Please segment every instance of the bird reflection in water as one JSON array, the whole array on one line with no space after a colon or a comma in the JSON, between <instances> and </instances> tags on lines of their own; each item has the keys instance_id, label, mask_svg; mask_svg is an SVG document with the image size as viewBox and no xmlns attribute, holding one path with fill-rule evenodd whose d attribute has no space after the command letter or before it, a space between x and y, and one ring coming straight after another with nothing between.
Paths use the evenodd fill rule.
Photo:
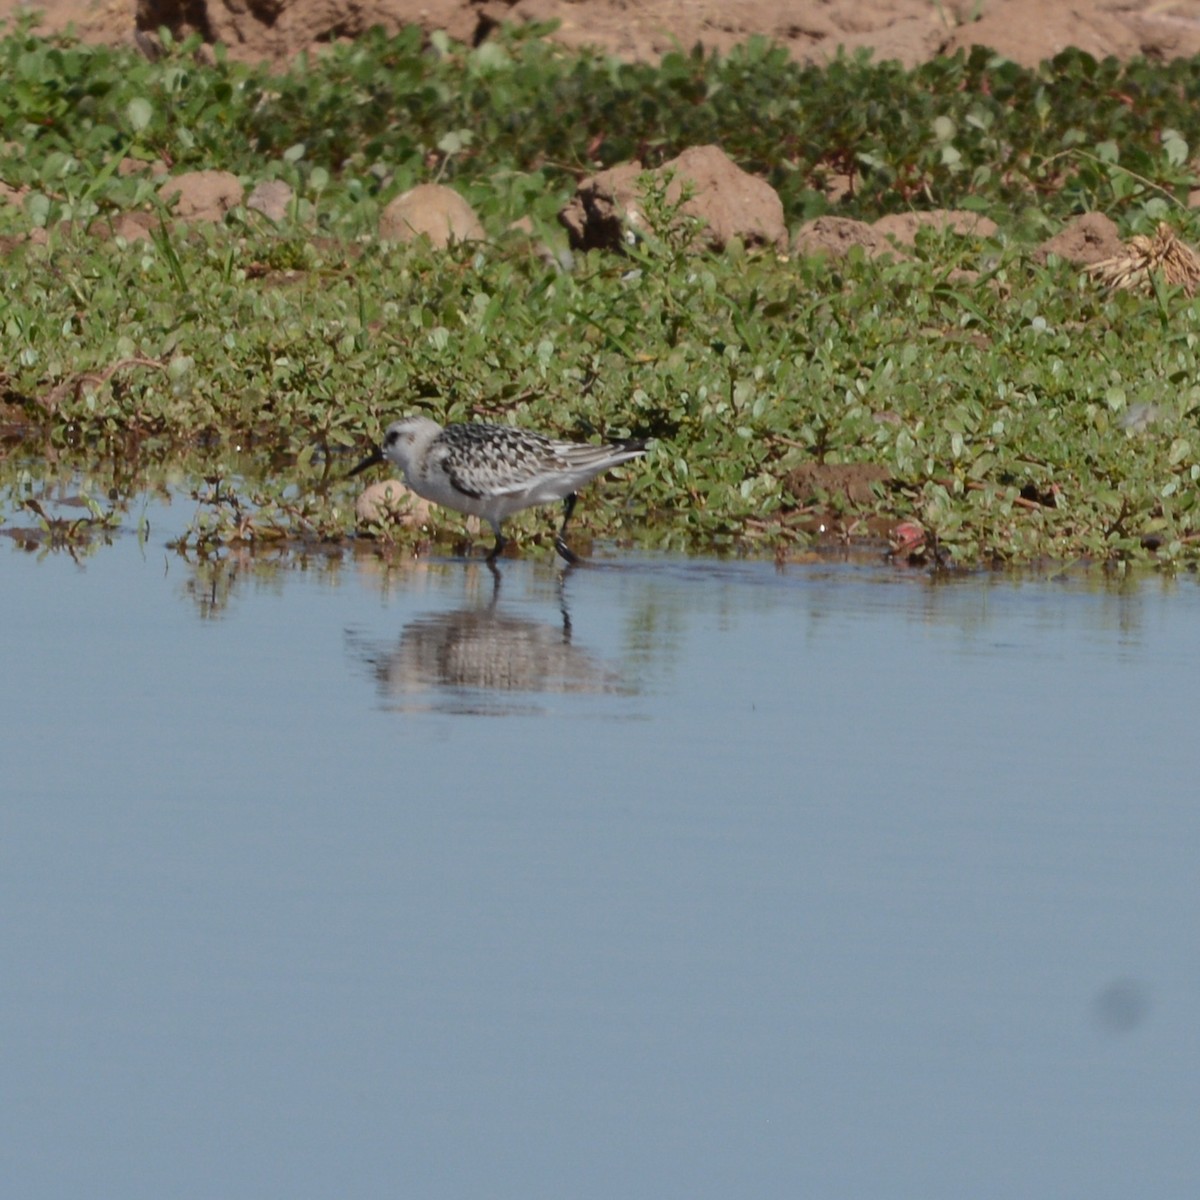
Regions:
<instances>
[{"instance_id":1,"label":"bird reflection in water","mask_svg":"<svg viewBox=\"0 0 1200 1200\"><path fill-rule=\"evenodd\" d=\"M576 645L564 585L569 570L560 574L558 588L559 620L543 622L503 610L500 605L501 573L492 565L494 588L487 604L418 617L406 624L396 645L370 644L350 630L346 637L354 654L372 668L386 708L498 714L540 711L528 697L538 694L633 694L618 672Z\"/></svg>"}]
</instances>

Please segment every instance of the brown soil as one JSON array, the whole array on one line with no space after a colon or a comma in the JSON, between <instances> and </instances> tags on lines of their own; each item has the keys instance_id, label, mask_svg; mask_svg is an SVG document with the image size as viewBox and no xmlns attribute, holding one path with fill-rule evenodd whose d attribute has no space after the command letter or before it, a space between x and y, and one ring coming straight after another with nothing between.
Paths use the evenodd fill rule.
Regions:
<instances>
[{"instance_id":1,"label":"brown soil","mask_svg":"<svg viewBox=\"0 0 1200 1200\"><path fill-rule=\"evenodd\" d=\"M1097 56L1168 58L1200 54L1200 0L976 0L34 0L0 0L0 20L34 8L42 9L41 32L57 32L72 26L84 40L113 43L131 41L139 31L149 53L153 45L144 37L164 25L179 33L198 31L209 41L222 41L237 59L282 63L303 50L380 25L390 30L413 23L476 43L500 22L560 21L555 38L568 46L593 45L629 59L653 59L674 48L699 44L722 51L756 33L786 46L798 60L823 61L844 47L849 51L871 46L877 59L897 59L907 66L976 43L991 46L1013 60L1031 66L1073 44Z\"/></svg>"}]
</instances>

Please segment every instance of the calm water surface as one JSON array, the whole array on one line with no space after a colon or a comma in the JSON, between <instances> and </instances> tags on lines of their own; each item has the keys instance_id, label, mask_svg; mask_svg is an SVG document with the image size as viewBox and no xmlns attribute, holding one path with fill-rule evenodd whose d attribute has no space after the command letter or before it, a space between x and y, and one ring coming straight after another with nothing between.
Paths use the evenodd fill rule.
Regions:
<instances>
[{"instance_id":1,"label":"calm water surface","mask_svg":"<svg viewBox=\"0 0 1200 1200\"><path fill-rule=\"evenodd\" d=\"M158 533L142 546L129 534L77 565L65 552L38 558L0 541L5 636L0 854L0 1174L11 1197L156 1199L590 1197L1051 1198L1188 1197L1200 1189L1200 807L1197 802L1200 588L1190 579L1114 589L1087 578L1018 583L975 578L934 586L922 575L836 564L788 566L618 556L561 577L543 554L505 564L498 596L482 566L438 561L386 572L374 561L265 567L248 561L205 574L166 550Z\"/></svg>"}]
</instances>

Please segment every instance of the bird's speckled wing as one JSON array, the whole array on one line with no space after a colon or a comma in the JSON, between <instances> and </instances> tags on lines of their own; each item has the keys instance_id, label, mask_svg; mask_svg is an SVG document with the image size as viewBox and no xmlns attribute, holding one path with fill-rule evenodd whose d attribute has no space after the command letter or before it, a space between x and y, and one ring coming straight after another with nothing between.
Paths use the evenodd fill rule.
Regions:
<instances>
[{"instance_id":1,"label":"bird's speckled wing","mask_svg":"<svg viewBox=\"0 0 1200 1200\"><path fill-rule=\"evenodd\" d=\"M466 496L476 499L524 491L547 474L564 470L570 465L555 443L541 435L510 427L480 423L447 425L430 451L454 488Z\"/></svg>"}]
</instances>

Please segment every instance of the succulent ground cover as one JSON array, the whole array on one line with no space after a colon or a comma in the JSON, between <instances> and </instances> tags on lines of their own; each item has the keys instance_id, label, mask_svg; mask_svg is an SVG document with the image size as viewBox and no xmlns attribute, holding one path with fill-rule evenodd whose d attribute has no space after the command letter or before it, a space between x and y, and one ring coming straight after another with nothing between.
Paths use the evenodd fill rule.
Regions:
<instances>
[{"instance_id":1,"label":"succulent ground cover","mask_svg":"<svg viewBox=\"0 0 1200 1200\"><path fill-rule=\"evenodd\" d=\"M15 31L0 43L0 178L13 192L0 209L4 270L0 304L4 519L54 521L38 488L44 462L82 472L99 528L140 491L187 478L197 494L196 542L335 541L352 533L354 491L344 471L391 418L423 409L443 420L499 419L566 436L652 436L654 454L588 499L580 529L664 548L787 555L821 537L890 537L902 552L965 565L1071 559L1189 563L1200 555L1197 304L1186 289L1152 275L1144 293L1106 289L1068 263L1034 261L1030 247L1079 212L1106 211L1128 235L1151 236L1164 218L1194 243L1188 199L1200 135L1200 62L1102 64L1074 51L1031 71L977 51L908 71L855 58L806 69L759 41L723 57L674 54L653 68L554 47L529 29L470 48L413 33L368 37L278 75L198 57L187 43L157 61ZM790 226L828 212L865 218L937 207L978 210L1000 225L991 238L925 230L905 258L708 251L661 193L647 196L645 236L622 254L594 251L567 259L555 218L582 175L635 157L649 167L710 142L777 188ZM160 198L153 168L228 169L249 183L284 180L295 198L280 221L237 206L218 224L177 224ZM450 183L480 214L489 240L439 250L382 243L376 235L381 207L414 183ZM118 216L138 209L154 216L146 241L110 236ZM454 541L462 524L449 514L420 538ZM524 514L522 543L550 533L543 516ZM535 234L508 228L527 216ZM53 525L60 539L83 526Z\"/></svg>"}]
</instances>

